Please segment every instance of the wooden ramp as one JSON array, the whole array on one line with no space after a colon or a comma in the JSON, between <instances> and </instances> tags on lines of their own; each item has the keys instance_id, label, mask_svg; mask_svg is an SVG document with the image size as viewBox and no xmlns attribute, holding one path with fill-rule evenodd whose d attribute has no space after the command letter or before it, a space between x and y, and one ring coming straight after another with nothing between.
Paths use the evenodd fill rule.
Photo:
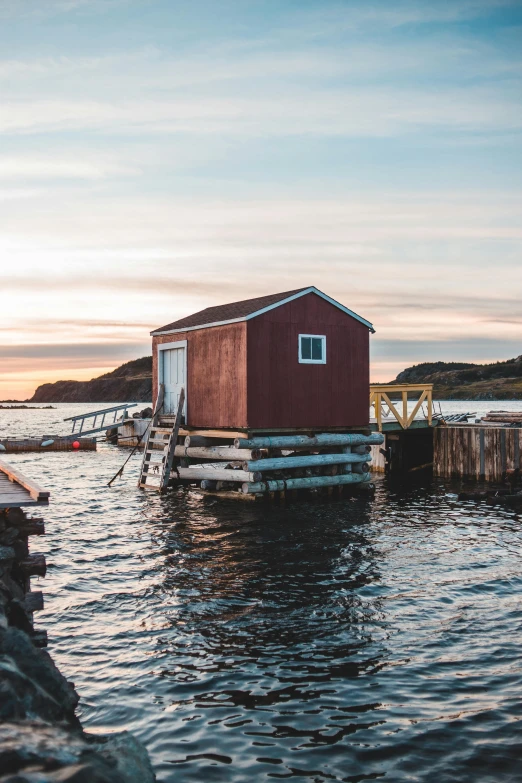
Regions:
<instances>
[{"instance_id":1,"label":"wooden ramp","mask_svg":"<svg viewBox=\"0 0 522 783\"><path fill-rule=\"evenodd\" d=\"M63 421L73 421L72 432L69 438L73 438L102 432L110 428L112 429L124 426L125 421L127 418L127 410L132 407L136 407L138 403L124 403L88 413L66 418ZM105 422L106 417L112 413L113 417L112 422ZM84 426L91 418L90 428L83 430ZM76 428L78 424L78 431Z\"/></svg>"},{"instance_id":2,"label":"wooden ramp","mask_svg":"<svg viewBox=\"0 0 522 783\"><path fill-rule=\"evenodd\" d=\"M13 508L19 508L29 506L35 506L48 505L50 492L43 489L35 482L29 479L21 472L2 460L0 460L0 509Z\"/></svg>"}]
</instances>

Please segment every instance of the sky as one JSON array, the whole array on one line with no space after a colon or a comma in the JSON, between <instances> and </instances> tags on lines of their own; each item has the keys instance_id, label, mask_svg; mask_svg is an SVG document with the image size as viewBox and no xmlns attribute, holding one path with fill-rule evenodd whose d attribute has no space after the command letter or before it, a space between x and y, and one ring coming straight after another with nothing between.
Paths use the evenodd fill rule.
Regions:
<instances>
[{"instance_id":1,"label":"sky","mask_svg":"<svg viewBox=\"0 0 522 783\"><path fill-rule=\"evenodd\" d=\"M38 384L61 379L87 379L151 352L149 331L207 306L313 285L372 322L372 380L388 381L405 367L427 360L493 362L522 355L522 1L507 0L159 0L0 0L0 398L28 398Z\"/></svg>"}]
</instances>

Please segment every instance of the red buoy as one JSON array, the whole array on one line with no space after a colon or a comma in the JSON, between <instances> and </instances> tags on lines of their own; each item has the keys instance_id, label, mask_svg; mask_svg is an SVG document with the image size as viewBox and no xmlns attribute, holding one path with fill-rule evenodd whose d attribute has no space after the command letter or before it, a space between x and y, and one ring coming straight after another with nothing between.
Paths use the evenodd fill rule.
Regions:
<instances>
[{"instance_id":1,"label":"red buoy","mask_svg":"<svg viewBox=\"0 0 522 783\"><path fill-rule=\"evenodd\" d=\"M79 449L80 447L80 442L77 440L75 440L72 445L74 449Z\"/></svg>"}]
</instances>

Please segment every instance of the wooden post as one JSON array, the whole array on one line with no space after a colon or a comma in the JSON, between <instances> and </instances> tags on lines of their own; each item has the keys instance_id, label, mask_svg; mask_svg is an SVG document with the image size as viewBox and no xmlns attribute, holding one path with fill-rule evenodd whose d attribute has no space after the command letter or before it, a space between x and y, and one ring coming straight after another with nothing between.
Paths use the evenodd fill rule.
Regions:
<instances>
[{"instance_id":1,"label":"wooden post","mask_svg":"<svg viewBox=\"0 0 522 783\"><path fill-rule=\"evenodd\" d=\"M29 555L20 561L19 565L22 572L26 577L35 576L40 576L44 577L46 573L46 564L45 555L38 553Z\"/></svg>"},{"instance_id":2,"label":"wooden post","mask_svg":"<svg viewBox=\"0 0 522 783\"><path fill-rule=\"evenodd\" d=\"M175 448L175 457L187 457L195 459L203 459L209 462L213 462L217 460L235 461L256 460L260 459L263 452L259 449L236 449L230 446L195 446L177 445Z\"/></svg>"},{"instance_id":3,"label":"wooden post","mask_svg":"<svg viewBox=\"0 0 522 783\"><path fill-rule=\"evenodd\" d=\"M365 455L371 454L372 448L370 445L361 445L352 447L351 446L351 450L353 454Z\"/></svg>"},{"instance_id":4,"label":"wooden post","mask_svg":"<svg viewBox=\"0 0 522 783\"><path fill-rule=\"evenodd\" d=\"M306 468L317 466L329 466L350 463L361 463L365 462L369 459L368 454L361 455L357 454L351 454L351 446L345 446L342 454L322 454L299 456L299 455L287 457L261 459L253 461L247 461L242 463L242 469L249 471L270 471L274 470Z\"/></svg>"},{"instance_id":5,"label":"wooden post","mask_svg":"<svg viewBox=\"0 0 522 783\"><path fill-rule=\"evenodd\" d=\"M382 432L382 422L381 401L381 397L379 392L375 392L375 410L376 420L379 432Z\"/></svg>"},{"instance_id":6,"label":"wooden post","mask_svg":"<svg viewBox=\"0 0 522 783\"><path fill-rule=\"evenodd\" d=\"M178 468L177 473L173 471L172 478L176 479L178 473L181 480L195 481L206 480L222 481L241 482L254 482L262 480L262 473L258 471L248 471L223 468L217 468L202 465L200 466L185 468Z\"/></svg>"},{"instance_id":7,"label":"wooden post","mask_svg":"<svg viewBox=\"0 0 522 783\"><path fill-rule=\"evenodd\" d=\"M381 445L384 441L383 435L378 433L366 435L355 433L319 433L311 436L305 435L256 436L251 438L238 437L234 441L234 448L241 449L269 449L278 448L291 450L304 448L309 449L322 448L330 446L365 445Z\"/></svg>"},{"instance_id":8,"label":"wooden post","mask_svg":"<svg viewBox=\"0 0 522 783\"><path fill-rule=\"evenodd\" d=\"M218 482L213 480L205 479L203 480L202 480L200 485L202 490L216 490Z\"/></svg>"},{"instance_id":9,"label":"wooden post","mask_svg":"<svg viewBox=\"0 0 522 783\"><path fill-rule=\"evenodd\" d=\"M41 610L44 608L44 604L43 593L40 591L31 591L26 594L24 602L25 607L28 612L32 612Z\"/></svg>"},{"instance_id":10,"label":"wooden post","mask_svg":"<svg viewBox=\"0 0 522 783\"><path fill-rule=\"evenodd\" d=\"M281 480L269 480L258 482L245 482L242 486L242 493L255 493L281 490L286 488L287 490L310 489L320 487L333 486L343 484L356 484L370 481L370 473L360 474L351 473L349 474L341 474L334 476L319 476L307 478L300 478Z\"/></svg>"},{"instance_id":11,"label":"wooden post","mask_svg":"<svg viewBox=\"0 0 522 783\"><path fill-rule=\"evenodd\" d=\"M45 529L44 522L43 518L28 518L24 523L19 526L19 530L21 534L28 536L35 535L41 535L45 534Z\"/></svg>"}]
</instances>

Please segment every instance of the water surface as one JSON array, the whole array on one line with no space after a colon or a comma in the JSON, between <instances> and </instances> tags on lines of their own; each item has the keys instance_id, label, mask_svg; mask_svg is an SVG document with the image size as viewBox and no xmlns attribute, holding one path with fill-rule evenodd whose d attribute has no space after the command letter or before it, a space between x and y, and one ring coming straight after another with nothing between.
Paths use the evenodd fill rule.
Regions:
<instances>
[{"instance_id":1,"label":"water surface","mask_svg":"<svg viewBox=\"0 0 522 783\"><path fill-rule=\"evenodd\" d=\"M210 500L181 490L162 497L141 492L136 487L140 457L133 458L117 484L105 486L129 452L102 444L97 452L9 455L9 459L52 491L52 505L44 511L48 535L32 542L33 551L45 551L49 567L46 580L35 580L44 591L47 605L36 621L50 633L50 653L81 694L81 717L88 731L132 730L145 742L161 781L265 781L291 778L304 781L512 781L520 778L522 694L521 518L514 511L456 501L460 484L426 480L404 487L378 478L376 497L269 508ZM66 431L62 418L85 407L64 405L53 411L0 411L0 432L11 436ZM522 408L520 403L486 403L486 408ZM474 411L481 403L452 403Z\"/></svg>"}]
</instances>

